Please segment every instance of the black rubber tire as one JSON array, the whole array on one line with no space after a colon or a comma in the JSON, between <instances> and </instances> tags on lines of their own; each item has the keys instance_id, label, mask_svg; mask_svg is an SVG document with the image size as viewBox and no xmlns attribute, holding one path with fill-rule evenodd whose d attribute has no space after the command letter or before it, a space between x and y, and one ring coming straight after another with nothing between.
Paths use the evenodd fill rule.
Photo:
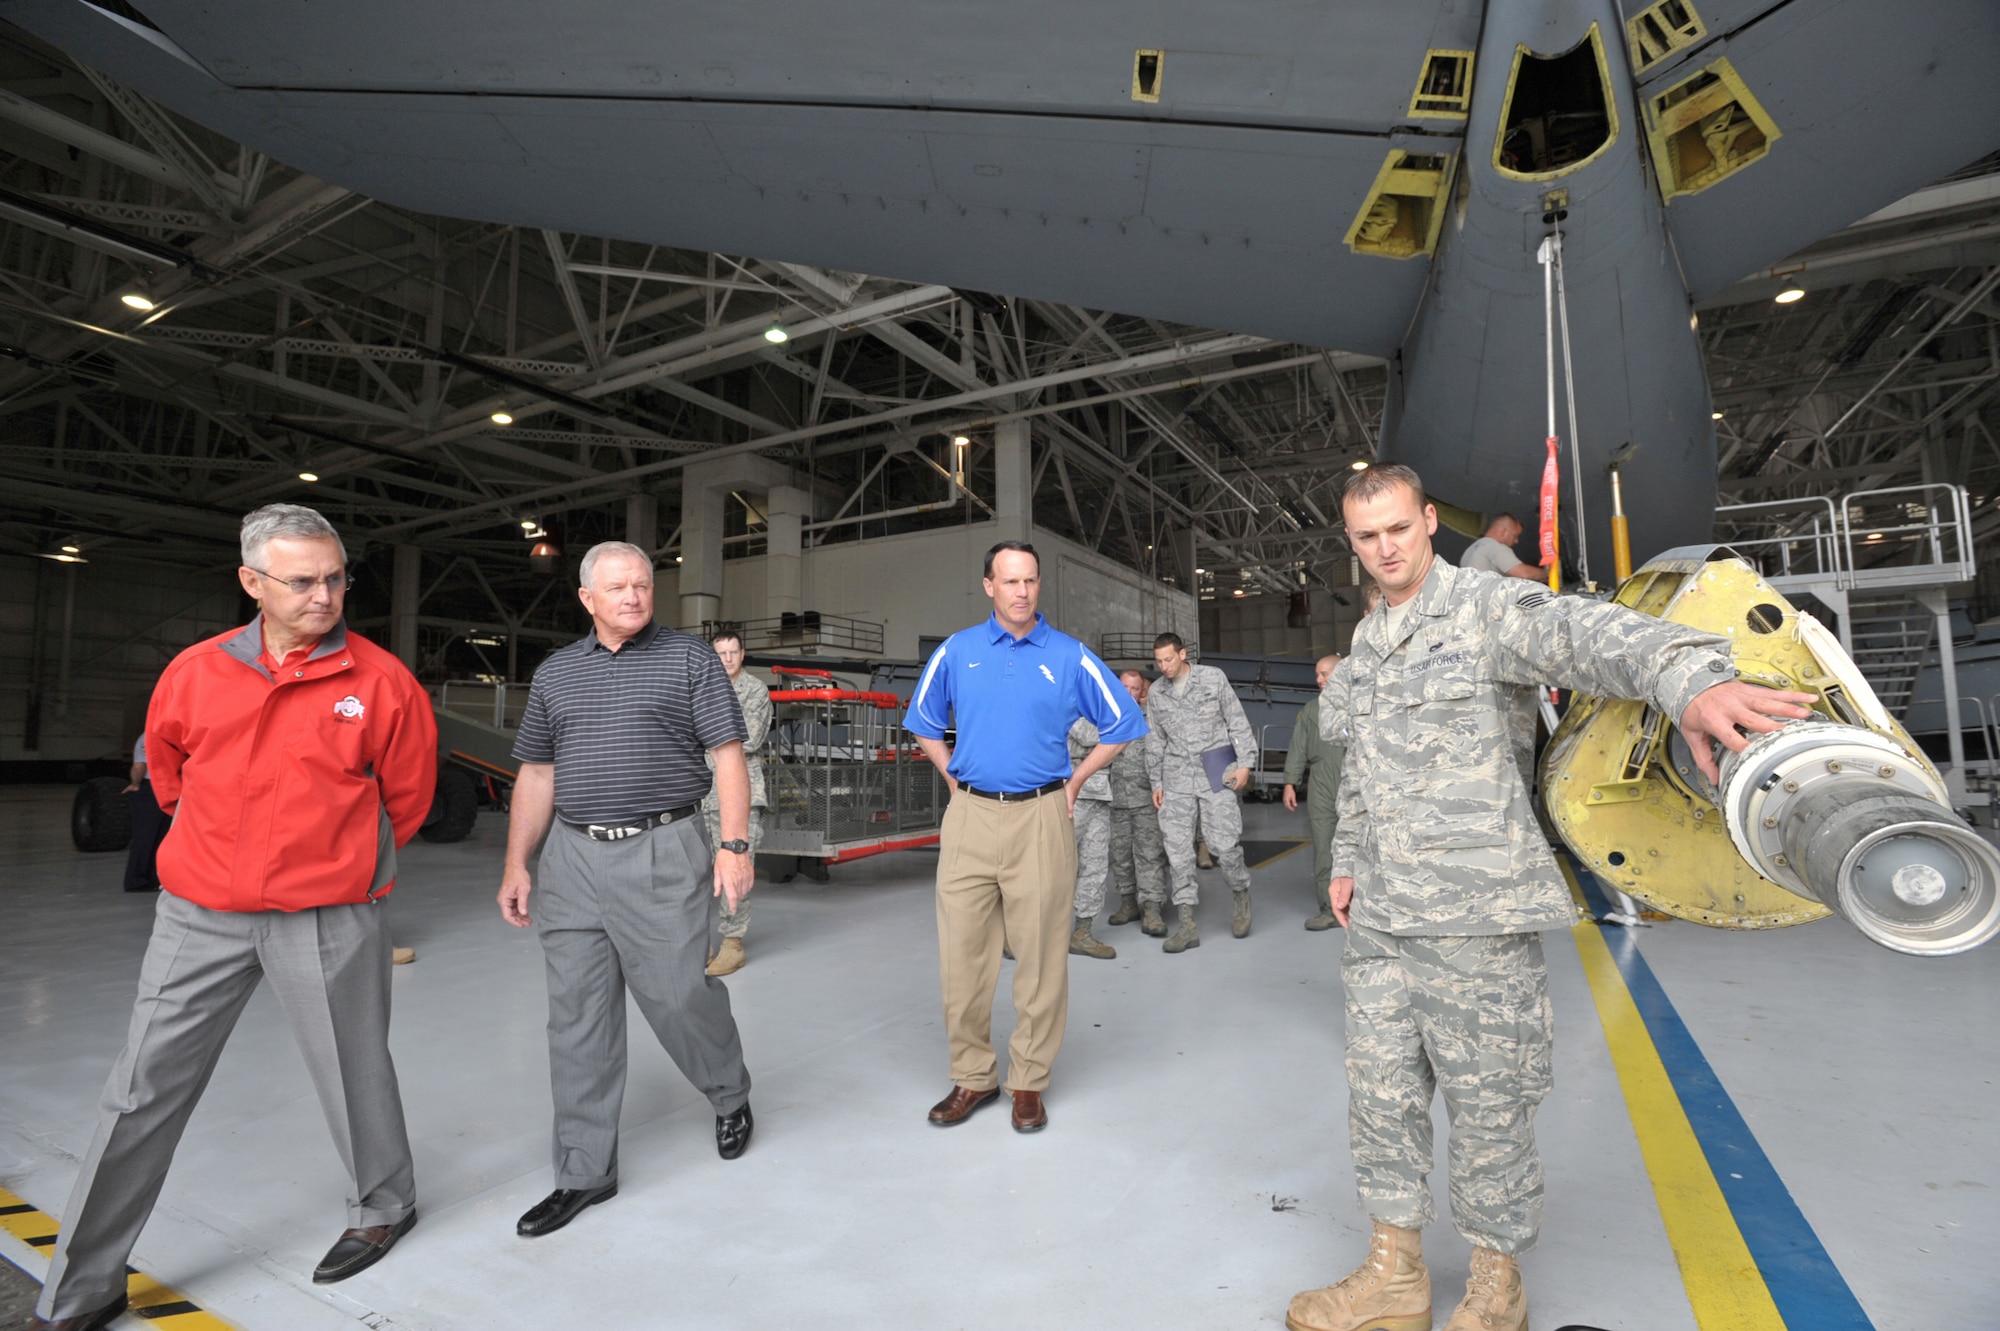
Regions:
<instances>
[{"instance_id":1,"label":"black rubber tire","mask_svg":"<svg viewBox=\"0 0 2000 1331\"><path fill-rule=\"evenodd\" d=\"M473 776L463 768L446 764L440 768L431 811L419 833L427 841L435 843L452 843L466 839L476 822L479 800L478 786Z\"/></svg>"},{"instance_id":2,"label":"black rubber tire","mask_svg":"<svg viewBox=\"0 0 2000 1331\"><path fill-rule=\"evenodd\" d=\"M71 830L73 842L79 851L88 852L124 851L129 847L132 831L131 807L123 788L126 782L114 777L98 777L85 781L78 789L72 807Z\"/></svg>"}]
</instances>

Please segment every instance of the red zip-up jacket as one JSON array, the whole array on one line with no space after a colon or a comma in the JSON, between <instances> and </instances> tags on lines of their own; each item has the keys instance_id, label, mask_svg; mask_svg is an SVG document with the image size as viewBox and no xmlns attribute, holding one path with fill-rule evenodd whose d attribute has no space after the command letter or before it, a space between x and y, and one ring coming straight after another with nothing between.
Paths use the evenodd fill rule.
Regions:
<instances>
[{"instance_id":1,"label":"red zip-up jacket","mask_svg":"<svg viewBox=\"0 0 2000 1331\"><path fill-rule=\"evenodd\" d=\"M429 696L402 663L383 649L338 625L302 661L295 654L275 678L264 663L261 618L183 651L168 665L152 695L146 725L149 771L159 805L175 818L156 860L163 889L207 909L236 912L293 911L379 898L394 887L396 849L415 835L430 809L437 772L437 729Z\"/></svg>"}]
</instances>

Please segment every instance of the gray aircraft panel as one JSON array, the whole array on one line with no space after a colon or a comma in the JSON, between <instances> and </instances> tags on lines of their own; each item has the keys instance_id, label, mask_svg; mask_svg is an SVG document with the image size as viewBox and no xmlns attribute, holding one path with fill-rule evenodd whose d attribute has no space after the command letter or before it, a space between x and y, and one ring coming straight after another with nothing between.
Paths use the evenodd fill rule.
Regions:
<instances>
[{"instance_id":1,"label":"gray aircraft panel","mask_svg":"<svg viewBox=\"0 0 2000 1331\"><path fill-rule=\"evenodd\" d=\"M1922 5L1853 3L1848 0L1794 0L1767 17L1703 49L1698 58L1643 85L1641 98L1655 96L1718 58L1727 58L1782 134L1764 157L1698 194L1672 199L1666 213L1690 288L1697 298L1710 294L1993 150L2000 135L2000 5L1991 0L1940 0Z\"/></svg>"},{"instance_id":2,"label":"gray aircraft panel","mask_svg":"<svg viewBox=\"0 0 2000 1331\"><path fill-rule=\"evenodd\" d=\"M1155 119L1182 117L1276 121L1296 126L1383 130L1404 120L1428 43L1468 48L1478 35L1479 5L1471 0L1351 0L1336 7L1307 0L1225 6L1178 0L1157 4L1074 4L1061 0L1022 0L1010 5L943 6L872 0L835 6L723 0L523 0L477 8L361 0L337 5L274 5L265 0L146 0L144 13L217 77L238 87L607 96L1032 111ZM1131 97L1135 54L1142 47L1168 51L1156 104Z\"/></svg>"}]
</instances>

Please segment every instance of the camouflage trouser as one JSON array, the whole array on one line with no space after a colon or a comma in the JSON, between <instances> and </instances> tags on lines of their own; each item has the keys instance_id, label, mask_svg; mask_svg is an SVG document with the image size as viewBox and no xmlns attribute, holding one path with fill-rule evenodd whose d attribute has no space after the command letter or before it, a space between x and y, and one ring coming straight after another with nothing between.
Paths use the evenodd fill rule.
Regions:
<instances>
[{"instance_id":1,"label":"camouflage trouser","mask_svg":"<svg viewBox=\"0 0 2000 1331\"><path fill-rule=\"evenodd\" d=\"M751 907L751 894L746 894L735 911L728 910L725 898L718 898L720 936L743 938L747 933ZM721 840L718 802L712 789L701 803L706 823L711 849ZM761 847L762 831L761 818L762 810L753 806L749 811L749 833L747 838L753 863Z\"/></svg>"},{"instance_id":2,"label":"camouflage trouser","mask_svg":"<svg viewBox=\"0 0 2000 1331\"><path fill-rule=\"evenodd\" d=\"M1240 844L1242 820L1236 792L1227 788L1219 792L1203 791L1195 793L1166 790L1158 818L1166 855L1171 867L1173 904L1194 905L1198 900L1194 843L1198 826L1232 891L1248 891L1252 882Z\"/></svg>"},{"instance_id":3,"label":"camouflage trouser","mask_svg":"<svg viewBox=\"0 0 2000 1331\"><path fill-rule=\"evenodd\" d=\"M1142 902L1165 903L1167 895L1167 865L1157 812L1149 804L1138 807L1112 807L1110 817L1110 866L1115 889L1120 897L1135 896Z\"/></svg>"},{"instance_id":4,"label":"camouflage trouser","mask_svg":"<svg viewBox=\"0 0 2000 1331\"><path fill-rule=\"evenodd\" d=\"M1094 917L1102 908L1109 867L1111 818L1111 807L1108 801L1079 799L1074 806L1074 828L1077 850L1077 874L1074 904L1074 915L1083 918Z\"/></svg>"},{"instance_id":5,"label":"camouflage trouser","mask_svg":"<svg viewBox=\"0 0 2000 1331\"><path fill-rule=\"evenodd\" d=\"M1541 934L1466 937L1394 936L1351 924L1343 952L1350 1143L1360 1199L1369 1218L1416 1229L1436 1218L1428 1179L1434 1158L1431 1104L1435 1090L1443 1089L1449 1122L1448 1177L1453 1220L1467 1240L1512 1256L1531 1250L1539 1234L1544 1177L1531 1125L1535 1108L1552 1087L1552 1015Z\"/></svg>"}]
</instances>

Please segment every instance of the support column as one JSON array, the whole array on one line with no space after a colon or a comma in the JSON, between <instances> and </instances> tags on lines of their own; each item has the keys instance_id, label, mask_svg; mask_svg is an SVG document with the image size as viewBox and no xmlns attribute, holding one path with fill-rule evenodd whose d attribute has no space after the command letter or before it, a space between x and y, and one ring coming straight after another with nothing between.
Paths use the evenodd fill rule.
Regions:
<instances>
[{"instance_id":1,"label":"support column","mask_svg":"<svg viewBox=\"0 0 2000 1331\"><path fill-rule=\"evenodd\" d=\"M1965 806L1968 799L1965 781L1965 759L1960 710L1961 705L1956 670L1949 602L1945 592L1939 588L1922 588L1915 592L1916 597L1935 617L1935 633L1943 691L1950 767L1944 774L1949 798L1954 808Z\"/></svg>"},{"instance_id":2,"label":"support column","mask_svg":"<svg viewBox=\"0 0 2000 1331\"><path fill-rule=\"evenodd\" d=\"M626 508L625 540L650 554L655 550L658 544L658 498L649 493L636 493L628 496Z\"/></svg>"},{"instance_id":3,"label":"support column","mask_svg":"<svg viewBox=\"0 0 2000 1331\"><path fill-rule=\"evenodd\" d=\"M805 491L791 486L774 486L767 493L767 568L766 613L773 616L802 610L802 526L810 511L810 495Z\"/></svg>"},{"instance_id":4,"label":"support column","mask_svg":"<svg viewBox=\"0 0 2000 1331\"><path fill-rule=\"evenodd\" d=\"M704 622L720 619L724 514L726 491L722 488L690 483L684 486L681 531L681 563L679 567L679 626L693 632Z\"/></svg>"},{"instance_id":5,"label":"support column","mask_svg":"<svg viewBox=\"0 0 2000 1331\"><path fill-rule=\"evenodd\" d=\"M1196 572L1198 558L1195 534L1191 528L1176 526L1169 529L1166 539L1171 551L1177 587L1191 595L1199 597L1199 584Z\"/></svg>"},{"instance_id":6,"label":"support column","mask_svg":"<svg viewBox=\"0 0 2000 1331\"><path fill-rule=\"evenodd\" d=\"M392 594L390 638L390 650L406 667L414 671L417 665L419 600L421 595L421 550L417 546L400 544L394 547L392 575Z\"/></svg>"},{"instance_id":7,"label":"support column","mask_svg":"<svg viewBox=\"0 0 2000 1331\"><path fill-rule=\"evenodd\" d=\"M1032 472L1029 422L1025 420L1002 421L995 427L996 477L995 509L998 521L997 540L1029 541L1032 523Z\"/></svg>"}]
</instances>

